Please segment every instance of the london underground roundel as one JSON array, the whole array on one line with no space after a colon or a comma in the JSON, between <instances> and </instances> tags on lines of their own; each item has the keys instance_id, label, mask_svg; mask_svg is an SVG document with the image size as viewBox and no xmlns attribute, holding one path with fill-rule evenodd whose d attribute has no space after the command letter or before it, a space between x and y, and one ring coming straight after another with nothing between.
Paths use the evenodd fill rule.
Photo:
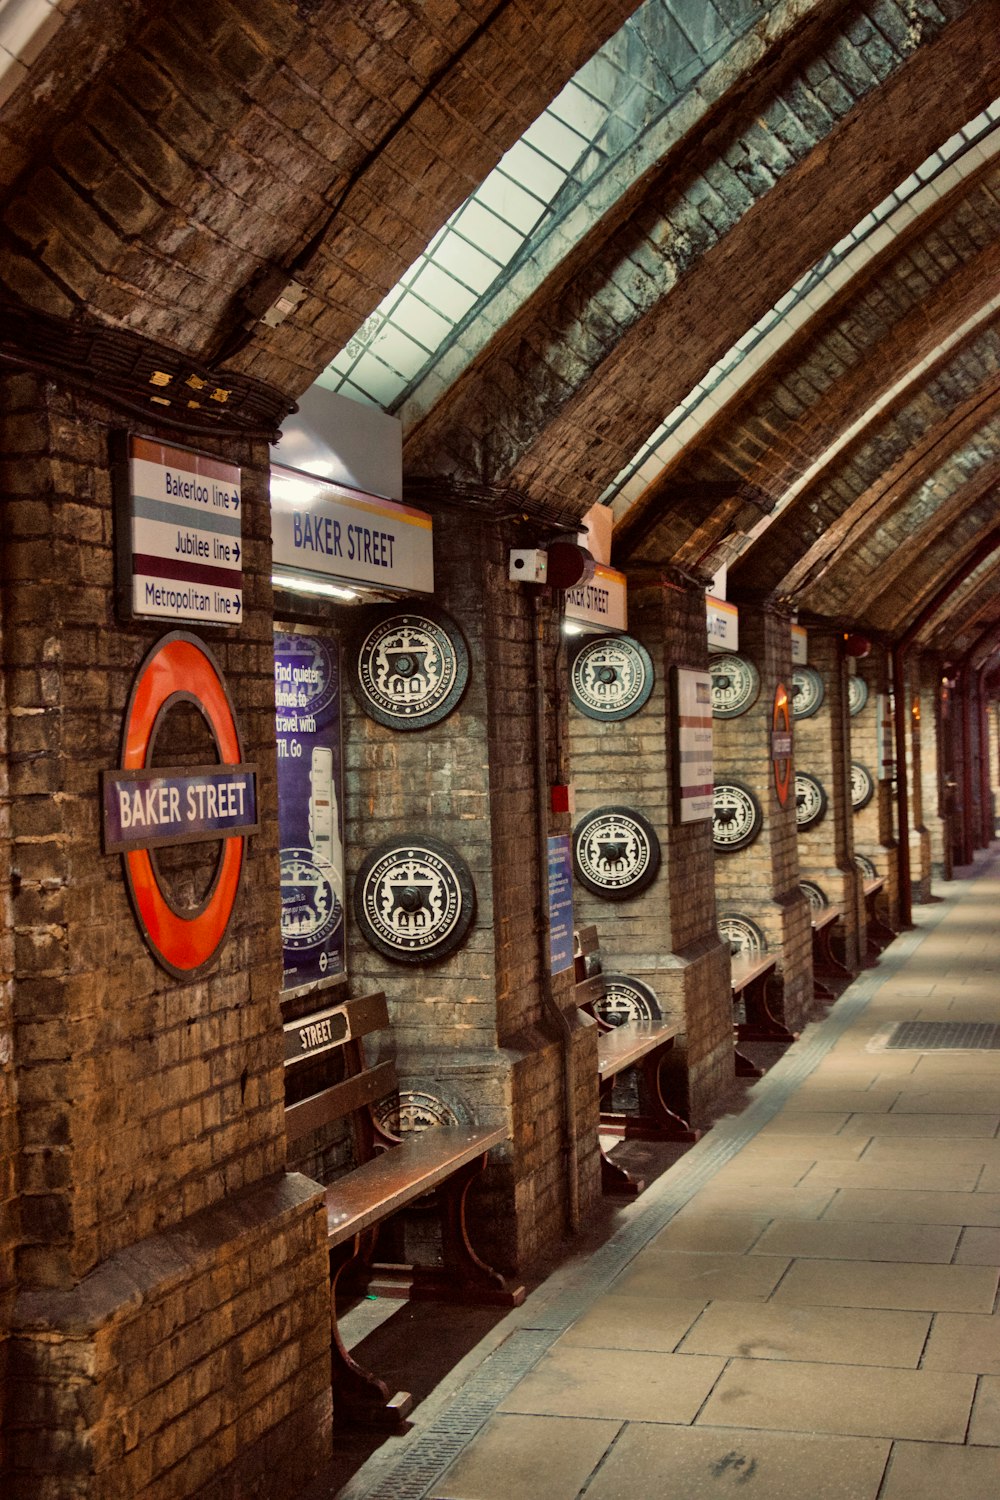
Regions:
<instances>
[{"instance_id":1,"label":"london underground roundel","mask_svg":"<svg viewBox=\"0 0 1000 1500\"><path fill-rule=\"evenodd\" d=\"M106 853L122 853L130 896L142 935L157 962L173 976L185 979L198 976L217 955L231 919L242 873L246 836L256 831L256 770L244 762L239 729L221 672L207 647L193 634L175 631L160 640L144 660L133 685L124 721L120 768L102 774L103 845ZM179 910L161 883L154 853L158 848L209 841L223 843L211 888L195 910ZM185 702L196 707L213 738L217 760L215 765L165 767L152 765L158 733L171 709Z\"/></svg>"}]
</instances>

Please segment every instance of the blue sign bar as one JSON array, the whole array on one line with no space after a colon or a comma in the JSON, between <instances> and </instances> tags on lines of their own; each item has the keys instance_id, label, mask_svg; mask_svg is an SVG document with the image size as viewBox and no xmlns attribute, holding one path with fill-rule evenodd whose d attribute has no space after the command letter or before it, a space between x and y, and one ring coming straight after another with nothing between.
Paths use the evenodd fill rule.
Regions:
<instances>
[{"instance_id":1,"label":"blue sign bar","mask_svg":"<svg viewBox=\"0 0 1000 1500\"><path fill-rule=\"evenodd\" d=\"M116 771L103 774L103 833L105 853L118 852L221 838L256 832L256 775L252 767L241 764L182 773L169 770Z\"/></svg>"},{"instance_id":2,"label":"blue sign bar","mask_svg":"<svg viewBox=\"0 0 1000 1500\"><path fill-rule=\"evenodd\" d=\"M572 868L571 840L569 835L557 835L548 837L548 898L550 933L550 968L553 975L573 967L573 935Z\"/></svg>"}]
</instances>

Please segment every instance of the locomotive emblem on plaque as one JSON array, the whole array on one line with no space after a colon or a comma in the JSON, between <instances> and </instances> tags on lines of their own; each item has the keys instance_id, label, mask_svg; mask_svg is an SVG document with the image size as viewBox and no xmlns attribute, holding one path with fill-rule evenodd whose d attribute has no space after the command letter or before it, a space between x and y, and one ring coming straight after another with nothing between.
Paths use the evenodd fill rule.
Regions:
<instances>
[{"instance_id":1,"label":"locomotive emblem on plaque","mask_svg":"<svg viewBox=\"0 0 1000 1500\"><path fill-rule=\"evenodd\" d=\"M367 942L385 956L399 962L417 963L434 961L452 952L467 935L475 913L475 889L470 869L459 853L450 846L428 835L408 840L391 839L368 854L357 874L354 887L354 908L358 925Z\"/></svg>"},{"instance_id":2,"label":"locomotive emblem on plaque","mask_svg":"<svg viewBox=\"0 0 1000 1500\"><path fill-rule=\"evenodd\" d=\"M590 640L579 647L573 659L570 676L570 698L575 707L590 718L607 721L623 720L638 712L650 698L654 680L653 665L649 654L639 642L628 636L607 636Z\"/></svg>"},{"instance_id":3,"label":"locomotive emblem on plaque","mask_svg":"<svg viewBox=\"0 0 1000 1500\"><path fill-rule=\"evenodd\" d=\"M792 676L792 716L797 719L812 717L822 705L825 693L822 676L814 668L807 666L794 668Z\"/></svg>"},{"instance_id":4,"label":"locomotive emblem on plaque","mask_svg":"<svg viewBox=\"0 0 1000 1500\"><path fill-rule=\"evenodd\" d=\"M713 846L718 852L731 852L747 846L758 836L762 826L762 813L757 800L749 789L736 782L716 783L714 790L712 834Z\"/></svg>"},{"instance_id":5,"label":"locomotive emblem on plaque","mask_svg":"<svg viewBox=\"0 0 1000 1500\"><path fill-rule=\"evenodd\" d=\"M799 883L800 890L807 899L811 911L818 913L828 909L829 901L825 892L817 883L802 879Z\"/></svg>"},{"instance_id":6,"label":"locomotive emblem on plaque","mask_svg":"<svg viewBox=\"0 0 1000 1500\"><path fill-rule=\"evenodd\" d=\"M746 658L735 654L726 654L711 658L709 666L712 678L711 693L713 717L726 719L740 716L750 708L757 699L760 689L760 678L756 666Z\"/></svg>"},{"instance_id":7,"label":"locomotive emblem on plaque","mask_svg":"<svg viewBox=\"0 0 1000 1500\"><path fill-rule=\"evenodd\" d=\"M868 684L863 677L855 675L847 678L847 692L849 713L852 718L861 713L867 704L869 693Z\"/></svg>"},{"instance_id":8,"label":"locomotive emblem on plaque","mask_svg":"<svg viewBox=\"0 0 1000 1500\"><path fill-rule=\"evenodd\" d=\"M352 686L363 710L379 723L398 730L418 730L441 721L458 705L468 681L469 659L467 646L458 625L440 610L422 606L419 612L401 613L393 606L390 614L384 614L361 635L356 654Z\"/></svg>"},{"instance_id":9,"label":"locomotive emblem on plaque","mask_svg":"<svg viewBox=\"0 0 1000 1500\"><path fill-rule=\"evenodd\" d=\"M861 874L867 879L873 880L879 878L877 869L871 858L863 854L856 853L854 857L856 867Z\"/></svg>"},{"instance_id":10,"label":"locomotive emblem on plaque","mask_svg":"<svg viewBox=\"0 0 1000 1500\"><path fill-rule=\"evenodd\" d=\"M749 918L740 914L730 913L720 915L717 922L718 930L723 939L729 943L731 955L740 956L757 959L767 950L767 941L761 929Z\"/></svg>"},{"instance_id":11,"label":"locomotive emblem on plaque","mask_svg":"<svg viewBox=\"0 0 1000 1500\"><path fill-rule=\"evenodd\" d=\"M341 924L343 913L337 872L329 862L318 857L313 849L289 848L281 851L280 879L281 907L281 930L283 947L293 951L310 949L325 943Z\"/></svg>"},{"instance_id":12,"label":"locomotive emblem on plaque","mask_svg":"<svg viewBox=\"0 0 1000 1500\"><path fill-rule=\"evenodd\" d=\"M594 1010L601 1020L612 1026L619 1026L634 1022L648 1022L662 1019L662 1013L655 991L645 982L624 974L610 973L601 976L605 979L605 995L594 1003Z\"/></svg>"},{"instance_id":13,"label":"locomotive emblem on plaque","mask_svg":"<svg viewBox=\"0 0 1000 1500\"><path fill-rule=\"evenodd\" d=\"M827 805L827 797L824 788L817 778L805 772L797 772L795 776L795 789L796 823L800 829L807 829L816 823L824 816Z\"/></svg>"},{"instance_id":14,"label":"locomotive emblem on plaque","mask_svg":"<svg viewBox=\"0 0 1000 1500\"><path fill-rule=\"evenodd\" d=\"M864 765L858 762L851 762L851 802L853 811L859 811L869 804L874 793L874 784L871 774Z\"/></svg>"},{"instance_id":15,"label":"locomotive emblem on plaque","mask_svg":"<svg viewBox=\"0 0 1000 1500\"><path fill-rule=\"evenodd\" d=\"M591 811L575 828L573 838L574 872L582 884L593 893L610 900L622 900L638 894L649 886L657 874L660 862L660 846L654 827L643 815L630 808L610 806Z\"/></svg>"},{"instance_id":16,"label":"locomotive emblem on plaque","mask_svg":"<svg viewBox=\"0 0 1000 1500\"><path fill-rule=\"evenodd\" d=\"M416 1134L430 1127L442 1125L455 1127L469 1122L461 1119L449 1103L427 1090L399 1088L398 1096L390 1095L375 1108L375 1118L382 1129L398 1135Z\"/></svg>"}]
</instances>

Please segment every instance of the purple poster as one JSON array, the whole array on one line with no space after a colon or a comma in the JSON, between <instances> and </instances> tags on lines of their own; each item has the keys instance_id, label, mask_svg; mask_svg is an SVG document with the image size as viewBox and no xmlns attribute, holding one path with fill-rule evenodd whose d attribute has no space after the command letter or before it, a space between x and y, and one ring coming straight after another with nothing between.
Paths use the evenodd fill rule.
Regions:
<instances>
[{"instance_id":1,"label":"purple poster","mask_svg":"<svg viewBox=\"0 0 1000 1500\"><path fill-rule=\"evenodd\" d=\"M274 646L283 970L283 989L287 992L345 973L340 671L339 644L332 636L277 631Z\"/></svg>"}]
</instances>

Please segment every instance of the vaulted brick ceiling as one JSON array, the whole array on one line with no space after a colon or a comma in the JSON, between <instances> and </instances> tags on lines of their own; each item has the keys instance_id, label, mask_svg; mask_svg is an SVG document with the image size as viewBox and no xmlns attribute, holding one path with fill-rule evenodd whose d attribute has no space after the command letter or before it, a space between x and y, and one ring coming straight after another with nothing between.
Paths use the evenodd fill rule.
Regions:
<instances>
[{"instance_id":1,"label":"vaulted brick ceiling","mask_svg":"<svg viewBox=\"0 0 1000 1500\"><path fill-rule=\"evenodd\" d=\"M498 3L300 0L177 0L167 8L148 0L79 0L0 114L0 277L7 294L41 312L135 329L206 362L214 357L295 397L312 381L460 202L633 7L613 0L502 0ZM780 0L670 119L662 151L470 363L442 401L415 414L404 449L408 473L502 487L579 515L591 505L663 417L789 286L950 136L1000 94L1000 0ZM996 328L984 314L1000 270L1000 175L988 162L898 239L772 359L746 390L696 435L617 527L618 549L630 566L696 565L727 530L750 527L764 508L794 496L731 573L743 593L897 635L995 520L1000 450L993 428L1000 381ZM300 275L309 292L301 307L277 329L254 326L244 304L268 269ZM969 620L950 610L955 631L975 631L989 612L993 574L988 560L954 598L968 600Z\"/></svg>"}]
</instances>

